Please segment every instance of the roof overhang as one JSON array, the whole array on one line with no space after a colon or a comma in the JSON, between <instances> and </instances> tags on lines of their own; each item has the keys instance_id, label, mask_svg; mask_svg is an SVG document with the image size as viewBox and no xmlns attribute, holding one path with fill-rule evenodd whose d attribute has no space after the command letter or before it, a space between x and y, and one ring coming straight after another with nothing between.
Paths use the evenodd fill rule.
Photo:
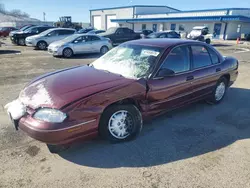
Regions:
<instances>
[{"instance_id":1,"label":"roof overhang","mask_svg":"<svg viewBox=\"0 0 250 188\"><path fill-rule=\"evenodd\" d=\"M250 22L250 17L243 16L239 16L235 15L235 16L228 15L226 16L206 16L188 17L173 17L155 18L144 18L126 19L112 19L111 22L120 22L118 23L127 22L137 23L140 22L166 22L171 21L182 22L186 22L197 21L195 22L204 21L235 21Z\"/></svg>"}]
</instances>

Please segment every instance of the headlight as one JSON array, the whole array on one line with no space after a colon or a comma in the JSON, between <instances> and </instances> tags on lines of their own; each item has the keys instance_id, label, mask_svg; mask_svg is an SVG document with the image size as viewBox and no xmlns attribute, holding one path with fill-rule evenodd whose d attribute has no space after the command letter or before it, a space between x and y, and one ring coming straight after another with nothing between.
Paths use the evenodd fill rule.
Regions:
<instances>
[{"instance_id":1,"label":"headlight","mask_svg":"<svg viewBox=\"0 0 250 188\"><path fill-rule=\"evenodd\" d=\"M33 117L36 119L48 122L55 123L60 123L64 121L66 119L67 115L64 113L58 110L49 108L42 108L40 109L35 113Z\"/></svg>"}]
</instances>

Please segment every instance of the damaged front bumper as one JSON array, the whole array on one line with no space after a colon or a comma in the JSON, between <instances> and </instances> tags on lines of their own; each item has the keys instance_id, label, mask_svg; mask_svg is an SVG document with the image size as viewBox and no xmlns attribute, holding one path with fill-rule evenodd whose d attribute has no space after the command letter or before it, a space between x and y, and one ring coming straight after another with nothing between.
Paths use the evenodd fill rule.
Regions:
<instances>
[{"instance_id":1,"label":"damaged front bumper","mask_svg":"<svg viewBox=\"0 0 250 188\"><path fill-rule=\"evenodd\" d=\"M90 119L82 120L67 120L61 123L51 123L36 119L33 116L37 111L23 105L18 99L6 105L5 107L16 130L20 129L25 132L31 137L44 143L56 145L67 144L79 139L89 139L98 135L98 117Z\"/></svg>"}]
</instances>

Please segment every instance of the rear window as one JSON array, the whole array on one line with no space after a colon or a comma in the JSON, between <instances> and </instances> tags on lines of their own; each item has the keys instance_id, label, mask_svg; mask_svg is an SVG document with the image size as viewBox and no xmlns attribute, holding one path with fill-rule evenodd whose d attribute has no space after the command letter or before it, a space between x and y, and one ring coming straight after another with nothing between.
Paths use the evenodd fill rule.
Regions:
<instances>
[{"instance_id":1,"label":"rear window","mask_svg":"<svg viewBox=\"0 0 250 188\"><path fill-rule=\"evenodd\" d=\"M208 66L212 64L210 56L205 46L191 46L193 58L193 68L195 69Z\"/></svg>"},{"instance_id":2,"label":"rear window","mask_svg":"<svg viewBox=\"0 0 250 188\"><path fill-rule=\"evenodd\" d=\"M213 64L217 64L221 62L220 61L218 55L217 56L216 51L215 53L212 49L208 48L209 53Z\"/></svg>"}]
</instances>

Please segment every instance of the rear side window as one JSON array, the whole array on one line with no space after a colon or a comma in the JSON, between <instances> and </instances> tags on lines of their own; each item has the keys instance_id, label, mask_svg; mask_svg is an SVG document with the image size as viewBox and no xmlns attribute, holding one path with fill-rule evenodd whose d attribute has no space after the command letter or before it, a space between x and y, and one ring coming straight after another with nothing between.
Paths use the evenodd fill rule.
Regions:
<instances>
[{"instance_id":1,"label":"rear side window","mask_svg":"<svg viewBox=\"0 0 250 188\"><path fill-rule=\"evenodd\" d=\"M75 31L71 30L59 30L58 33L59 31L59 35L69 35L74 34Z\"/></svg>"},{"instance_id":2,"label":"rear side window","mask_svg":"<svg viewBox=\"0 0 250 188\"><path fill-rule=\"evenodd\" d=\"M212 49L208 48L209 53L213 64L217 64L221 62L220 61L218 55L217 56L216 51L215 53Z\"/></svg>"},{"instance_id":3,"label":"rear side window","mask_svg":"<svg viewBox=\"0 0 250 188\"><path fill-rule=\"evenodd\" d=\"M191 46L193 59L193 68L195 69L208 66L212 64L210 56L207 50L204 46Z\"/></svg>"},{"instance_id":4,"label":"rear side window","mask_svg":"<svg viewBox=\"0 0 250 188\"><path fill-rule=\"evenodd\" d=\"M180 46L182 47L177 47L172 50L167 57L163 63L161 67L161 69L169 69L175 72L175 73L179 73L184 72L190 70L190 55L189 48L186 46Z\"/></svg>"},{"instance_id":5,"label":"rear side window","mask_svg":"<svg viewBox=\"0 0 250 188\"><path fill-rule=\"evenodd\" d=\"M91 41L96 41L100 40L100 38L96 36L89 36Z\"/></svg>"}]
</instances>

